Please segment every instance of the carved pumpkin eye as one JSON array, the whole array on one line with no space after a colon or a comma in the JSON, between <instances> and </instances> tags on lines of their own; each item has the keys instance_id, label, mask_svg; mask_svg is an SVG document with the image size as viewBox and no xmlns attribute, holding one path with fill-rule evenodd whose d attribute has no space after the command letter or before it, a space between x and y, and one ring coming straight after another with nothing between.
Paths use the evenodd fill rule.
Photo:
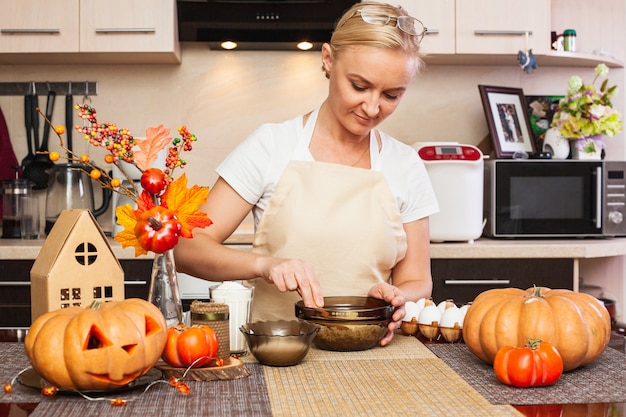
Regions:
<instances>
[{"instance_id":1,"label":"carved pumpkin eye","mask_svg":"<svg viewBox=\"0 0 626 417\"><path fill-rule=\"evenodd\" d=\"M92 325L84 345L84 350L98 349L111 346L112 344L110 340L104 336L101 330L97 327Z\"/></svg>"},{"instance_id":2,"label":"carved pumpkin eye","mask_svg":"<svg viewBox=\"0 0 626 417\"><path fill-rule=\"evenodd\" d=\"M145 318L145 335L148 336L157 333L162 330L160 323L152 317L146 315Z\"/></svg>"}]
</instances>

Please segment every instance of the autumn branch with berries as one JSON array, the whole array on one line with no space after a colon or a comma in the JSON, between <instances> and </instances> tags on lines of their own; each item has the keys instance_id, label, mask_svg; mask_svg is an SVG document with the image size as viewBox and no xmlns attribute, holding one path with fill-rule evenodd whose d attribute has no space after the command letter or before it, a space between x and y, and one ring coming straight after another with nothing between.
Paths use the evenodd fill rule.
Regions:
<instances>
[{"instance_id":1,"label":"autumn branch with berries","mask_svg":"<svg viewBox=\"0 0 626 417\"><path fill-rule=\"evenodd\" d=\"M182 152L192 151L192 144L198 139L184 126L178 128L179 138L171 138L169 129L162 126L147 128L145 139L134 138L127 128L119 128L113 123L98 123L96 109L87 104L74 106L83 122L83 126L77 125L73 128L83 134L84 138L93 146L105 148L108 152L105 156L104 161L117 167L130 185L125 187L123 179L113 177L94 165L87 154L78 155L66 147L62 136L66 129L61 125L54 127L62 148L68 153L66 157L54 151L37 152L47 154L53 162L63 158L76 164L76 169L86 172L94 180L98 181L101 186L131 198L137 205L136 209L129 204L116 208L117 222L125 228L113 238L124 247L134 247L136 257L151 252L162 253L175 247L180 237L193 238L192 230L197 227L204 228L213 223L199 208L207 199L209 188L195 185L189 187L185 173L175 180L172 173L178 168L184 168L187 162L181 158ZM132 164L141 172L141 191L137 189L133 181L125 170L121 162ZM158 159L158 153L168 147L164 170L150 166ZM39 111L49 125L52 123Z\"/></svg>"}]
</instances>

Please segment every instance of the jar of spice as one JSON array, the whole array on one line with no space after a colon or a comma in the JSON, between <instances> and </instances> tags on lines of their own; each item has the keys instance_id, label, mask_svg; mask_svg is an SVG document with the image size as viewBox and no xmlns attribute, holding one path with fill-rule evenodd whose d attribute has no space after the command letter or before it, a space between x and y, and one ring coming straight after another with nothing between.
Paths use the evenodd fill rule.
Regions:
<instances>
[{"instance_id":1,"label":"jar of spice","mask_svg":"<svg viewBox=\"0 0 626 417\"><path fill-rule=\"evenodd\" d=\"M563 40L564 50L570 52L575 52L576 50L576 31L572 29L566 29L563 34Z\"/></svg>"},{"instance_id":2,"label":"jar of spice","mask_svg":"<svg viewBox=\"0 0 626 417\"><path fill-rule=\"evenodd\" d=\"M190 308L192 325L206 325L212 328L216 334L218 341L218 357L225 360L230 357L229 308L227 304L209 302L193 301Z\"/></svg>"}]
</instances>

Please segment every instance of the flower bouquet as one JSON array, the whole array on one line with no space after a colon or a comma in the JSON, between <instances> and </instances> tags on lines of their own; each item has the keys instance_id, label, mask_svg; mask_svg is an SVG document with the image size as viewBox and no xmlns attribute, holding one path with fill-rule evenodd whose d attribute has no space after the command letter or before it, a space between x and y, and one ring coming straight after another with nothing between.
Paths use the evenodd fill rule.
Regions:
<instances>
[{"instance_id":1,"label":"flower bouquet","mask_svg":"<svg viewBox=\"0 0 626 417\"><path fill-rule=\"evenodd\" d=\"M62 136L66 128L59 124L54 129L67 156L62 156L57 151L47 152L52 162L64 158L73 163L104 187L128 197L136 204L136 209L129 204L116 208L117 222L125 228L113 237L123 248L134 247L135 257L151 252L155 253L149 299L161 310L170 325L183 321L182 306L179 293L172 249L176 246L180 237L193 238L192 230L197 227L203 228L212 224L206 213L199 210L199 206L205 202L209 192L208 188L195 185L188 187L185 173L174 180L173 174L176 169L185 167L186 161L180 157L184 151L192 151L192 145L197 139L185 126L178 128L179 138L171 138L169 129L161 126L146 129L146 139L134 138L127 128L118 128L115 124L98 122L95 108L87 104L74 106L84 123L75 127L91 145L104 148L108 151L104 159L107 164L116 165L126 182L93 165L88 154L76 154L65 146ZM141 191L125 170L123 162L134 165L141 173ZM159 152L168 147L164 170L150 166L158 159Z\"/></svg>"},{"instance_id":2,"label":"flower bouquet","mask_svg":"<svg viewBox=\"0 0 626 417\"><path fill-rule=\"evenodd\" d=\"M569 79L567 95L559 101L558 109L555 114L551 126L557 128L561 136L572 141L576 141L576 149L584 153L600 152L604 147L603 136L612 137L622 130L621 114L613 108L612 99L618 91L617 85L608 86L608 67L604 64L599 64L595 69L595 77L591 83L586 85L579 76L573 76ZM595 83L600 78L605 78L598 90Z\"/></svg>"}]
</instances>

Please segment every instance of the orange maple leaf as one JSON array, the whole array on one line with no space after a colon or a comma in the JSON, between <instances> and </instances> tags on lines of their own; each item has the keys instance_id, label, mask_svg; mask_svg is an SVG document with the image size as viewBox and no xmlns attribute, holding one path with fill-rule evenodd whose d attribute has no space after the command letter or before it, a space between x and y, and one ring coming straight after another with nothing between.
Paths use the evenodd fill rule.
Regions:
<instances>
[{"instance_id":1,"label":"orange maple leaf","mask_svg":"<svg viewBox=\"0 0 626 417\"><path fill-rule=\"evenodd\" d=\"M158 155L157 154L169 144L171 143L172 139L170 135L170 129L166 128L162 124L157 127L146 128L146 139L139 139L135 138L135 145L139 148L134 153L134 164L142 171L148 169L157 159Z\"/></svg>"},{"instance_id":2,"label":"orange maple leaf","mask_svg":"<svg viewBox=\"0 0 626 417\"><path fill-rule=\"evenodd\" d=\"M169 185L167 189L161 198L162 204L175 213L182 226L181 236L187 238L193 237L192 233L192 229L199 227L203 228L212 224L212 221L208 218L207 214L199 210L199 206L205 203L209 192L208 187L202 187L195 185L187 189L187 179L185 174L183 174Z\"/></svg>"},{"instance_id":3,"label":"orange maple leaf","mask_svg":"<svg viewBox=\"0 0 626 417\"><path fill-rule=\"evenodd\" d=\"M134 247L135 251L135 256L143 255L148 253L148 251L142 247L135 233L135 227L139 216L138 211L135 211L130 204L125 204L127 205L117 207L116 210L117 221L120 225L124 226L124 230L117 233L114 238L117 241L121 244L123 248L130 247Z\"/></svg>"},{"instance_id":4,"label":"orange maple leaf","mask_svg":"<svg viewBox=\"0 0 626 417\"><path fill-rule=\"evenodd\" d=\"M136 200L137 206L136 216L139 217L141 213L150 209L156 205L153 196L144 190L142 192Z\"/></svg>"}]
</instances>

